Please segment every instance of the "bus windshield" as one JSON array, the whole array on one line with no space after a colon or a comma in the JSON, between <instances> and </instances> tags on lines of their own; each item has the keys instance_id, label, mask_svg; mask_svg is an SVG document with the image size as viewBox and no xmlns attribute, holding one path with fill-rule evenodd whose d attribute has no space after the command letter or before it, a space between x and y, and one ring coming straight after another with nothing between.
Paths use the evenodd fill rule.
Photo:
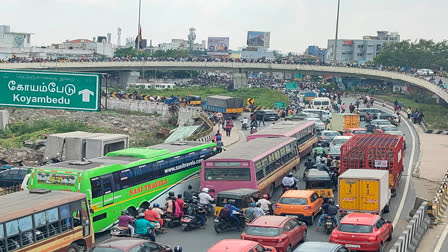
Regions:
<instances>
[{"instance_id":1,"label":"bus windshield","mask_svg":"<svg viewBox=\"0 0 448 252\"><path fill-rule=\"evenodd\" d=\"M248 168L206 168L205 171L205 180L212 181L216 181L220 180L225 181L250 181L250 169Z\"/></svg>"}]
</instances>

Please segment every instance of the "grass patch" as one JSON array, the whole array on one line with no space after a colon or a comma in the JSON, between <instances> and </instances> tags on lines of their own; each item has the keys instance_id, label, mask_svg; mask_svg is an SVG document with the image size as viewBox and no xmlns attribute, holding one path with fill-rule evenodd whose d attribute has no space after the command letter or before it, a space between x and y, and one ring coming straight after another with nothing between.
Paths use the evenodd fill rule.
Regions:
<instances>
[{"instance_id":1,"label":"grass patch","mask_svg":"<svg viewBox=\"0 0 448 252\"><path fill-rule=\"evenodd\" d=\"M448 107L443 105L435 104L426 104L419 101L415 98L403 95L377 95L378 98L394 103L393 102L397 99L403 103L404 108L411 107L413 111L416 109L423 112L424 116L424 119L428 125L430 129L437 129L444 130L448 129Z\"/></svg>"},{"instance_id":2,"label":"grass patch","mask_svg":"<svg viewBox=\"0 0 448 252\"><path fill-rule=\"evenodd\" d=\"M108 132L108 129L99 128L95 127L90 127L86 124L82 122L73 121L57 120L58 119L46 120L42 119L31 122L20 122L8 124L8 128L6 130L0 131L0 147L8 149L9 148L18 148L23 147L24 141L29 140L44 139L43 135L47 134L62 133L74 131L101 132Z\"/></svg>"},{"instance_id":3,"label":"grass patch","mask_svg":"<svg viewBox=\"0 0 448 252\"><path fill-rule=\"evenodd\" d=\"M269 108L274 107L274 102L285 102L289 105L289 100L287 96L284 95L280 92L267 88L245 88L234 90L227 90L226 88L218 87L206 87L208 88L200 87L186 87L184 88L178 87L170 90L142 89L131 89L125 90L130 93L137 91L141 94L151 95L156 96L170 96L172 95L180 97L185 97L189 95L199 95L204 99L209 96L214 95L220 95L243 98L245 103L247 98L255 98L255 104L259 106L264 106Z\"/></svg>"}]
</instances>

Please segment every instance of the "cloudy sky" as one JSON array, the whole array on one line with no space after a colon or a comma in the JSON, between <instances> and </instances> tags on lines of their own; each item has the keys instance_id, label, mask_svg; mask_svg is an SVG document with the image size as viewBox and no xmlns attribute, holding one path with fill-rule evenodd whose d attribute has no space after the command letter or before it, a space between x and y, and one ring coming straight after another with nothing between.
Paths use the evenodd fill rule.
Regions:
<instances>
[{"instance_id":1,"label":"cloudy sky","mask_svg":"<svg viewBox=\"0 0 448 252\"><path fill-rule=\"evenodd\" d=\"M197 41L206 40L208 36L230 36L230 49L237 49L245 45L248 30L271 31L271 49L279 50L283 52L303 52L308 45L315 45L326 47L327 39L334 37L337 0L165 0L142 0L142 29L144 38L152 39L154 44L170 41L171 38L186 38L190 27L196 27ZM33 33L32 43L39 46L62 42L69 39L85 38L90 39L97 36L112 33L113 44L117 42L117 28L122 27L122 44L127 37L135 37L137 33L138 13L138 0L0 0L0 24L10 25L12 31ZM373 35L379 30L396 31L400 33L402 39L414 40L419 38L432 39L439 41L448 38L447 20L448 0L341 0L340 23L339 37L350 39L362 38L363 35Z\"/></svg>"}]
</instances>

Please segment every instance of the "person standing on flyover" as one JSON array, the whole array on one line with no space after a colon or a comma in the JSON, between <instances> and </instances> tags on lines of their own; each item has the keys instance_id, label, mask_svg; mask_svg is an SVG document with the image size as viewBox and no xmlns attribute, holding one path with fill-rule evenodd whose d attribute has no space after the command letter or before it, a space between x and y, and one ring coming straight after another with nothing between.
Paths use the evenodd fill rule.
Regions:
<instances>
[{"instance_id":1,"label":"person standing on flyover","mask_svg":"<svg viewBox=\"0 0 448 252\"><path fill-rule=\"evenodd\" d=\"M346 108L346 104L344 102L341 107L341 111L342 109L341 113L345 113Z\"/></svg>"}]
</instances>

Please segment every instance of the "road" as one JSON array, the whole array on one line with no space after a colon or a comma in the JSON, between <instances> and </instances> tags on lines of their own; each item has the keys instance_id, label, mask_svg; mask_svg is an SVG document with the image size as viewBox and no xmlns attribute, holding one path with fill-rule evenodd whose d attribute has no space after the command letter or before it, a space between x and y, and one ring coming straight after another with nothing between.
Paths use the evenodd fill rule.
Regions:
<instances>
[{"instance_id":1,"label":"road","mask_svg":"<svg viewBox=\"0 0 448 252\"><path fill-rule=\"evenodd\" d=\"M410 182L410 178L411 170L417 160L418 149L417 142L415 138L416 134L412 128L407 124L402 122L398 129L405 133L407 144L407 148L404 161L404 171L400 181L397 197L392 198L391 203L391 209L390 213L384 214L383 217L394 222L394 228L393 241L386 244L386 249L390 249L398 236L404 229L407 224L409 212L414 206L415 197L415 190L413 186ZM205 251L215 243L223 239L227 239L231 238L236 239L240 238L241 232L216 233L213 228L213 220L209 217L205 229L201 229L185 232L180 228L169 229L167 234L157 235L157 241L174 246L181 245L185 251ZM307 241L328 241L329 236L322 231L317 232L314 225L308 227L308 232ZM108 238L110 234L106 233L96 235L96 242L100 242ZM304 162L307 158L302 158L301 167L296 174L297 178L301 178L304 170ZM281 189L278 187L273 196L273 201L277 201L281 195ZM354 98L348 98L343 100L347 104L354 102ZM304 189L304 181L299 181L299 189ZM236 122L236 127L240 128L239 122ZM337 192L335 192L335 199L337 199ZM246 130L243 134L249 134ZM271 121L265 125L270 125ZM360 126L364 126L364 121Z\"/></svg>"}]
</instances>

